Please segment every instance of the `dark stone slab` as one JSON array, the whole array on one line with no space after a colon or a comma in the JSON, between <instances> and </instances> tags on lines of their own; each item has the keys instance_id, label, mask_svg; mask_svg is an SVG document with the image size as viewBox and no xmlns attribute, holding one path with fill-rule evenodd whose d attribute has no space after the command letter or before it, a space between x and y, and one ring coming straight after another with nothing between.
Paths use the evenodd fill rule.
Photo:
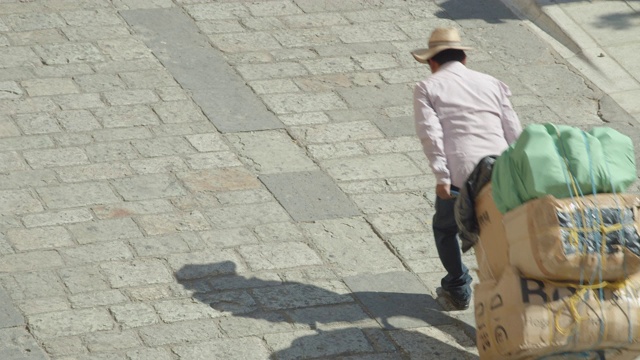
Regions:
<instances>
[{"instance_id":1,"label":"dark stone slab","mask_svg":"<svg viewBox=\"0 0 640 360\"><path fill-rule=\"evenodd\" d=\"M443 313L443 309L431 295L430 291L426 288L414 274L407 272L392 272L380 274L366 274L345 278L344 280L355 296L363 305L367 312L374 318L386 329L406 329L449 324L455 324L457 320Z\"/></svg>"},{"instance_id":2,"label":"dark stone slab","mask_svg":"<svg viewBox=\"0 0 640 360\"><path fill-rule=\"evenodd\" d=\"M150 9L120 11L120 13L128 24L143 37L146 44L181 85L192 93L193 98L213 124L223 133L283 128L285 126L271 113L246 84L227 63L220 51L210 45L207 38L201 34L192 20L178 8Z\"/></svg>"},{"instance_id":3,"label":"dark stone slab","mask_svg":"<svg viewBox=\"0 0 640 360\"><path fill-rule=\"evenodd\" d=\"M409 116L402 116L404 117L382 118L377 118L372 120L381 131L388 137L416 136L414 121L413 117Z\"/></svg>"},{"instance_id":4,"label":"dark stone slab","mask_svg":"<svg viewBox=\"0 0 640 360\"><path fill-rule=\"evenodd\" d=\"M320 171L313 171L309 172L302 172L271 174L261 175L259 178L295 221L310 221L326 219L357 216L362 214L346 195L342 192L328 175Z\"/></svg>"}]
</instances>

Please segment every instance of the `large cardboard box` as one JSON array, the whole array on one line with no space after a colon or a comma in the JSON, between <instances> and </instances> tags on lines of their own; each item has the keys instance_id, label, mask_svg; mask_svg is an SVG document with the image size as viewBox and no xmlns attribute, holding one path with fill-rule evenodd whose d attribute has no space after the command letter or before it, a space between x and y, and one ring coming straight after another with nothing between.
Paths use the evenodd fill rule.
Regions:
<instances>
[{"instance_id":1,"label":"large cardboard box","mask_svg":"<svg viewBox=\"0 0 640 360\"><path fill-rule=\"evenodd\" d=\"M508 244L503 223L503 216L497 208L493 199L491 183L481 189L475 200L475 209L480 231L478 243L474 246L474 250L478 266L478 277L480 281L491 280L498 280L504 270L509 264Z\"/></svg>"},{"instance_id":2,"label":"large cardboard box","mask_svg":"<svg viewBox=\"0 0 640 360\"><path fill-rule=\"evenodd\" d=\"M640 276L631 277L626 283L600 290L584 288L569 284L552 283L522 277L516 268L508 267L503 273L500 281L487 281L477 284L474 291L477 345L481 359L502 360L512 360L529 359L569 352L579 352L606 349L626 349L637 351L640 347Z\"/></svg>"},{"instance_id":3,"label":"large cardboard box","mask_svg":"<svg viewBox=\"0 0 640 360\"><path fill-rule=\"evenodd\" d=\"M621 280L634 273L640 271L640 236L638 232L640 199L637 195L625 194L620 195L606 194L596 194L573 199L559 199L549 196L529 201L504 215L503 221L508 243L510 263L515 266L527 276L559 280L595 282Z\"/></svg>"}]
</instances>

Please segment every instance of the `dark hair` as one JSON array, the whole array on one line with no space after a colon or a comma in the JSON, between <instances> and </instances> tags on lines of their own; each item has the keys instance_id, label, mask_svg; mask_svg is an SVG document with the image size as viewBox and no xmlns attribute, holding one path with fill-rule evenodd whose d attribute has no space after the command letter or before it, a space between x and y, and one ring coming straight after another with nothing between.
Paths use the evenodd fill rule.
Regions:
<instances>
[{"instance_id":1,"label":"dark hair","mask_svg":"<svg viewBox=\"0 0 640 360\"><path fill-rule=\"evenodd\" d=\"M463 50L455 49L446 49L433 56L431 59L440 65L444 64L451 61L457 61L461 62L466 59L466 55Z\"/></svg>"}]
</instances>

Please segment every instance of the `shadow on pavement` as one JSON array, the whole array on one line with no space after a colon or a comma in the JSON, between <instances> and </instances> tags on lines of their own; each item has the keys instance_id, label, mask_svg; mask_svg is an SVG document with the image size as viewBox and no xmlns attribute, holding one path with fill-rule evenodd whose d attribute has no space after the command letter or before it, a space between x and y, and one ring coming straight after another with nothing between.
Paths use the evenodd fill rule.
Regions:
<instances>
[{"instance_id":1,"label":"shadow on pavement","mask_svg":"<svg viewBox=\"0 0 640 360\"><path fill-rule=\"evenodd\" d=\"M476 355L463 350L474 346L474 342L465 334L474 333L474 329L469 325L444 313L442 307L432 296L425 294L382 292L349 292L341 281L322 281L319 286L290 281L270 280L237 275L235 263L227 261L211 264L185 265L175 273L180 284L192 293L192 297L218 311L228 313L234 316L266 321L276 326L287 325L281 332L296 332L287 348L277 348L271 359L298 359L345 355L373 356L382 353L397 359L416 358L433 355L449 359L479 359Z\"/></svg>"}]
</instances>

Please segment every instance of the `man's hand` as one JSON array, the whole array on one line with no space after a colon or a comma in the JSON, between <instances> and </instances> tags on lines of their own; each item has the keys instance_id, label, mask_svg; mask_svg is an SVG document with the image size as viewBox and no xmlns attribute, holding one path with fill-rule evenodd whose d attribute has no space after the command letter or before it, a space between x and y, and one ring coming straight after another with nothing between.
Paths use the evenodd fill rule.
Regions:
<instances>
[{"instance_id":1,"label":"man's hand","mask_svg":"<svg viewBox=\"0 0 640 360\"><path fill-rule=\"evenodd\" d=\"M451 196L450 189L450 184L437 184L436 189L436 195L440 198L445 200L454 198Z\"/></svg>"}]
</instances>

